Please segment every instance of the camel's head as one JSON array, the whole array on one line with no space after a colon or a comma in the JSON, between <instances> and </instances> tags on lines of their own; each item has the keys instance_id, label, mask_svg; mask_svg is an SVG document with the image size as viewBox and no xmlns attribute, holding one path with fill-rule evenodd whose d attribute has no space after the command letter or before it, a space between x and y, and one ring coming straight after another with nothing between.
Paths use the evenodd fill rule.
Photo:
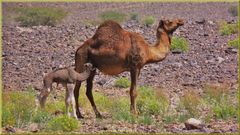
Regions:
<instances>
[{"instance_id":1,"label":"camel's head","mask_svg":"<svg viewBox=\"0 0 240 135\"><path fill-rule=\"evenodd\" d=\"M177 19L173 20L160 20L158 28L158 30L157 30L160 35L162 32L166 32L167 34L172 35L173 33L178 27L183 25L184 23L182 19Z\"/></svg>"},{"instance_id":2,"label":"camel's head","mask_svg":"<svg viewBox=\"0 0 240 135\"><path fill-rule=\"evenodd\" d=\"M84 66L85 69L89 71L91 71L95 69L94 67L93 69L93 65L90 63L85 63Z\"/></svg>"}]
</instances>

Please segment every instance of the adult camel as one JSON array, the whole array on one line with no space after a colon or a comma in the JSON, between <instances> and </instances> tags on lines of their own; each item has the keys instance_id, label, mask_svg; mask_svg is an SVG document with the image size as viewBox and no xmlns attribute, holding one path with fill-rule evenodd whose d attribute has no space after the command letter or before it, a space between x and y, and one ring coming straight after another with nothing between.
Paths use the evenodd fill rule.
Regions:
<instances>
[{"instance_id":1,"label":"adult camel","mask_svg":"<svg viewBox=\"0 0 240 135\"><path fill-rule=\"evenodd\" d=\"M112 75L116 75L121 73L125 71L130 71L131 76L130 99L131 102L130 107L130 111L136 115L136 105L135 100L137 96L136 85L137 87L137 79L140 73L140 69L145 65L151 63L155 63L164 60L170 51L171 37L174 31L180 26L184 24L183 20L179 19L174 20L160 20L157 30L156 34L157 42L153 45L148 44L140 34L134 32L130 32L124 29L117 23L113 21L106 21L101 24L98 28L94 36L83 43L77 50L75 56L75 68L78 73L83 72L82 68L84 64L89 62L93 64L94 67L98 69L105 74ZM92 93L93 81L96 71L97 70L93 70L90 74L89 78L87 79L86 94L91 104L96 116L101 118L101 115L98 110L95 104ZM81 82L77 81L74 89L74 93L76 104L76 113L79 119L84 117L80 114L79 105L78 101Z\"/></svg>"}]
</instances>

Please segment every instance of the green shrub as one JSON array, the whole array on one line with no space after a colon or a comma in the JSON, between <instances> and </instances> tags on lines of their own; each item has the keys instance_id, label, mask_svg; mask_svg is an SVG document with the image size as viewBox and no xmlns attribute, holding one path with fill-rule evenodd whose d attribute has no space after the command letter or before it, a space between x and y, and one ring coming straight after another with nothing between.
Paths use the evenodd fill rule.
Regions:
<instances>
[{"instance_id":1,"label":"green shrub","mask_svg":"<svg viewBox=\"0 0 240 135\"><path fill-rule=\"evenodd\" d=\"M150 26L154 24L155 20L156 19L152 16L146 16L143 21L143 22L146 26Z\"/></svg>"},{"instance_id":2,"label":"green shrub","mask_svg":"<svg viewBox=\"0 0 240 135\"><path fill-rule=\"evenodd\" d=\"M130 15L130 19L133 20L138 20L138 14L136 13L131 13Z\"/></svg>"},{"instance_id":3,"label":"green shrub","mask_svg":"<svg viewBox=\"0 0 240 135\"><path fill-rule=\"evenodd\" d=\"M187 113L181 113L183 114L179 114L178 117L177 121L181 123L185 122L187 119L191 118L191 116Z\"/></svg>"},{"instance_id":4,"label":"green shrub","mask_svg":"<svg viewBox=\"0 0 240 135\"><path fill-rule=\"evenodd\" d=\"M238 28L237 24L228 24L228 23L224 21L225 22L221 22L219 28L219 32L220 30L221 35L229 35L234 34L238 32Z\"/></svg>"},{"instance_id":5,"label":"green shrub","mask_svg":"<svg viewBox=\"0 0 240 135\"><path fill-rule=\"evenodd\" d=\"M135 123L136 122L135 117L131 114L129 110L130 110L130 106L129 105L130 103L128 99L124 98L118 98L120 99L115 99L113 102L112 108L111 110L112 118L115 120L126 121L131 123Z\"/></svg>"},{"instance_id":6,"label":"green shrub","mask_svg":"<svg viewBox=\"0 0 240 135\"><path fill-rule=\"evenodd\" d=\"M139 124L149 125L153 123L153 119L148 115L142 115L144 116L139 116L138 121Z\"/></svg>"},{"instance_id":7,"label":"green shrub","mask_svg":"<svg viewBox=\"0 0 240 135\"><path fill-rule=\"evenodd\" d=\"M33 117L32 121L36 123L45 123L52 119L53 118L49 113L45 111L40 111L40 110L36 112L33 116Z\"/></svg>"},{"instance_id":8,"label":"green shrub","mask_svg":"<svg viewBox=\"0 0 240 135\"><path fill-rule=\"evenodd\" d=\"M178 118L179 117L175 114L168 114L166 115L162 118L162 119L164 123L169 124L175 122L176 122L176 121Z\"/></svg>"},{"instance_id":9,"label":"green shrub","mask_svg":"<svg viewBox=\"0 0 240 135\"><path fill-rule=\"evenodd\" d=\"M199 116L199 110L198 108L201 102L200 103L201 99L194 91L189 91L185 93L183 97L180 98L180 103L183 107L186 111L187 110L188 113L191 117L195 117Z\"/></svg>"},{"instance_id":10,"label":"green shrub","mask_svg":"<svg viewBox=\"0 0 240 135\"><path fill-rule=\"evenodd\" d=\"M30 122L34 111L35 105L34 94L26 91L24 92L15 91L13 92L7 92L3 93L3 108L3 120L2 122L3 126L10 125L15 126L20 128Z\"/></svg>"},{"instance_id":11,"label":"green shrub","mask_svg":"<svg viewBox=\"0 0 240 135\"><path fill-rule=\"evenodd\" d=\"M145 87L141 87L138 89L139 95L139 96L137 100L137 108L140 113L140 114L149 115L162 115L167 111L169 103L165 95L163 93L162 96L156 96L156 94L153 88L144 86Z\"/></svg>"},{"instance_id":12,"label":"green shrub","mask_svg":"<svg viewBox=\"0 0 240 135\"><path fill-rule=\"evenodd\" d=\"M62 101L48 101L50 100L50 96L49 95L47 102L46 100L46 104L45 108L46 112L51 113L49 114L53 114L57 111L64 112L66 112L65 100L64 102L64 100Z\"/></svg>"},{"instance_id":13,"label":"green shrub","mask_svg":"<svg viewBox=\"0 0 240 135\"><path fill-rule=\"evenodd\" d=\"M218 119L222 119L227 120L228 118L232 118L237 115L237 110L235 106L232 103L230 95L229 90L226 86L208 85L206 85L204 89L205 94L204 99L210 107L212 111L216 117Z\"/></svg>"},{"instance_id":14,"label":"green shrub","mask_svg":"<svg viewBox=\"0 0 240 135\"><path fill-rule=\"evenodd\" d=\"M126 16L124 13L122 13L114 11L106 11L104 12L99 15L102 21L111 20L113 20L120 23L124 21Z\"/></svg>"},{"instance_id":15,"label":"green shrub","mask_svg":"<svg viewBox=\"0 0 240 135\"><path fill-rule=\"evenodd\" d=\"M189 50L189 46L188 42L185 38L174 36L173 35L171 42L170 49L171 51L175 50L179 50L183 52L187 52Z\"/></svg>"},{"instance_id":16,"label":"green shrub","mask_svg":"<svg viewBox=\"0 0 240 135\"><path fill-rule=\"evenodd\" d=\"M230 100L226 97L222 97L221 99L221 103L218 103L212 106L213 111L217 119L222 119L227 120L228 118L232 118L237 115L237 108L231 104L232 103L228 101Z\"/></svg>"},{"instance_id":17,"label":"green shrub","mask_svg":"<svg viewBox=\"0 0 240 135\"><path fill-rule=\"evenodd\" d=\"M231 47L238 48L240 40L239 42L239 38L236 39L232 40L231 39L228 43L228 46Z\"/></svg>"},{"instance_id":18,"label":"green shrub","mask_svg":"<svg viewBox=\"0 0 240 135\"><path fill-rule=\"evenodd\" d=\"M111 99L110 99L106 96L98 92L95 92L93 93L94 99L97 105L99 110L102 111L106 111L111 109L113 103Z\"/></svg>"},{"instance_id":19,"label":"green shrub","mask_svg":"<svg viewBox=\"0 0 240 135\"><path fill-rule=\"evenodd\" d=\"M238 6L231 6L228 8L228 12L233 16L238 16Z\"/></svg>"},{"instance_id":20,"label":"green shrub","mask_svg":"<svg viewBox=\"0 0 240 135\"><path fill-rule=\"evenodd\" d=\"M130 85L130 81L125 77L122 77L118 78L115 82L115 86L121 88L128 88Z\"/></svg>"},{"instance_id":21,"label":"green shrub","mask_svg":"<svg viewBox=\"0 0 240 135\"><path fill-rule=\"evenodd\" d=\"M63 116L59 116L55 118L54 118L48 122L49 129L53 131L61 131L68 132L73 131L79 128L78 120L75 119L71 117L69 117L66 115L61 115Z\"/></svg>"},{"instance_id":22,"label":"green shrub","mask_svg":"<svg viewBox=\"0 0 240 135\"><path fill-rule=\"evenodd\" d=\"M15 8L14 11L20 13L18 17L16 17L16 21L20 22L20 25L23 26L29 27L30 26L46 25L50 26L54 26L64 18L67 14L67 12L62 9L55 8L43 7L22 7L20 8Z\"/></svg>"}]
</instances>

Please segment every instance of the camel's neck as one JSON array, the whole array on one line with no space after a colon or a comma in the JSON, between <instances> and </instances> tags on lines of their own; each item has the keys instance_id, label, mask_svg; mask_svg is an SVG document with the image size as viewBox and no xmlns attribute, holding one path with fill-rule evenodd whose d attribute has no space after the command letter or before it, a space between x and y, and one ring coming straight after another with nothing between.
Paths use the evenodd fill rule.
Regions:
<instances>
[{"instance_id":1,"label":"camel's neck","mask_svg":"<svg viewBox=\"0 0 240 135\"><path fill-rule=\"evenodd\" d=\"M168 35L166 34L168 33L162 33L161 35L154 46L149 46L148 60L147 63L149 63L158 62L166 58L166 57L170 50L170 40Z\"/></svg>"}]
</instances>

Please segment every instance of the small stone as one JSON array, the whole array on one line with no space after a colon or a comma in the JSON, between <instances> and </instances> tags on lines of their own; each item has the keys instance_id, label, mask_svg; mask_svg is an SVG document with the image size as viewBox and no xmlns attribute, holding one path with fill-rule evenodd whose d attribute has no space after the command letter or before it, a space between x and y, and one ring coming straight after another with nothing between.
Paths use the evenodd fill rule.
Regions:
<instances>
[{"instance_id":1,"label":"small stone","mask_svg":"<svg viewBox=\"0 0 240 135\"><path fill-rule=\"evenodd\" d=\"M16 129L15 128L11 126L6 126L8 127L5 127L6 132L9 133L16 133Z\"/></svg>"},{"instance_id":2,"label":"small stone","mask_svg":"<svg viewBox=\"0 0 240 135\"><path fill-rule=\"evenodd\" d=\"M187 130L198 129L202 129L204 126L201 121L194 118L191 118L189 119L184 123Z\"/></svg>"},{"instance_id":3,"label":"small stone","mask_svg":"<svg viewBox=\"0 0 240 135\"><path fill-rule=\"evenodd\" d=\"M181 54L183 52L181 50L177 49L171 51L173 52L171 53L176 54Z\"/></svg>"},{"instance_id":4,"label":"small stone","mask_svg":"<svg viewBox=\"0 0 240 135\"><path fill-rule=\"evenodd\" d=\"M205 23L205 19L203 18L201 18L195 21L197 24L204 24Z\"/></svg>"},{"instance_id":5,"label":"small stone","mask_svg":"<svg viewBox=\"0 0 240 135\"><path fill-rule=\"evenodd\" d=\"M225 59L221 57L217 57L218 64L222 63Z\"/></svg>"},{"instance_id":6,"label":"small stone","mask_svg":"<svg viewBox=\"0 0 240 135\"><path fill-rule=\"evenodd\" d=\"M37 123L33 123L29 125L29 131L34 132L34 133L39 131L39 127Z\"/></svg>"}]
</instances>

